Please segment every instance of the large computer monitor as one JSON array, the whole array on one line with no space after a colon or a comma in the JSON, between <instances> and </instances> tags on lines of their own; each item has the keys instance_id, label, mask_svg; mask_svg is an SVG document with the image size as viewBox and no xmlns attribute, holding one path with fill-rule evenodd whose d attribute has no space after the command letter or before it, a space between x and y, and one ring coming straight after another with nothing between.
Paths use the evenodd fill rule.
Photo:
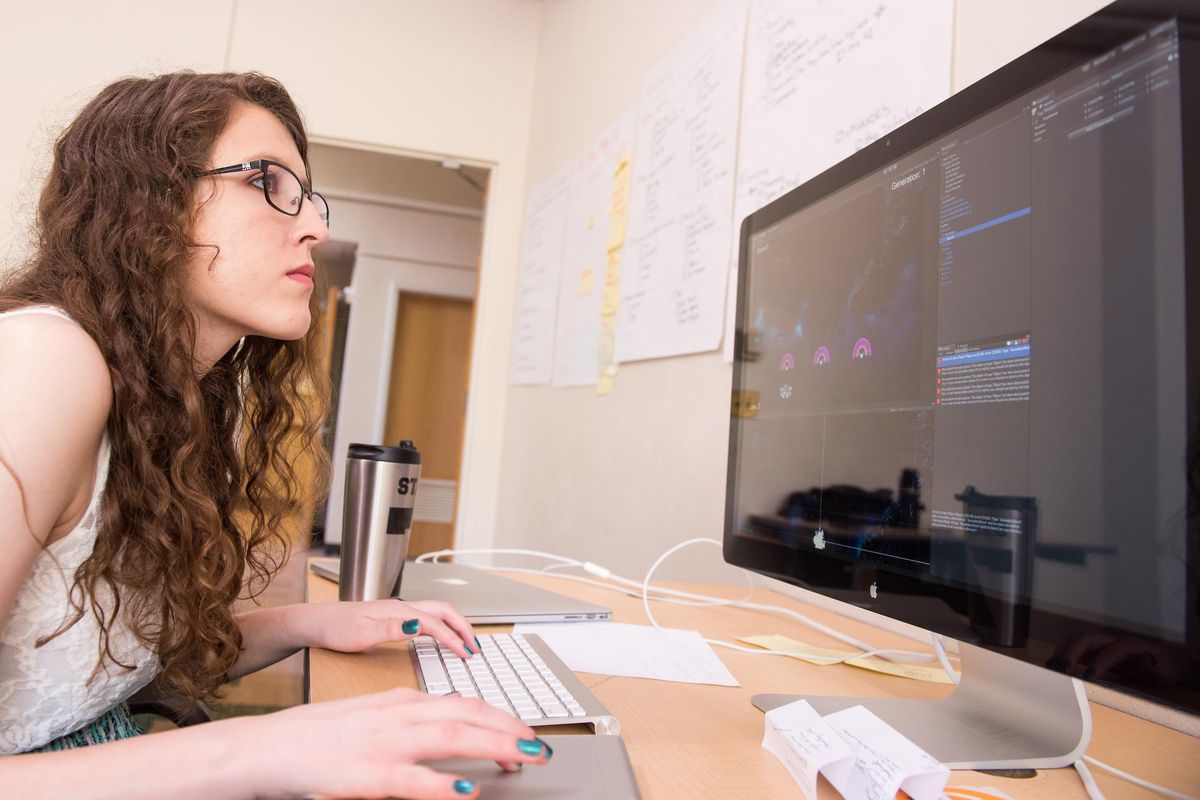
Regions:
<instances>
[{"instance_id":1,"label":"large computer monitor","mask_svg":"<svg viewBox=\"0 0 1200 800\"><path fill-rule=\"evenodd\" d=\"M948 635L961 642L963 680L951 698L917 707L898 700L871 706L932 754L955 766L1049 766L1070 763L1087 743L1089 721L1081 687L1068 674L1200 713L1200 454L1200 26L1195 2L1116 2L756 212L741 227L725 549L726 561ZM860 700L806 698L824 712ZM756 699L764 709L788 697Z\"/></svg>"}]
</instances>

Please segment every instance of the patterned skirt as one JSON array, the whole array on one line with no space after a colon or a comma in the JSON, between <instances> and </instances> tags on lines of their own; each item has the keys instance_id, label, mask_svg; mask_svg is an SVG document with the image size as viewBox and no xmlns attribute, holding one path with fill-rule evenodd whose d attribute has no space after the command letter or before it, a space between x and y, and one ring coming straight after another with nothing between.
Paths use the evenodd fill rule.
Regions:
<instances>
[{"instance_id":1,"label":"patterned skirt","mask_svg":"<svg viewBox=\"0 0 1200 800\"><path fill-rule=\"evenodd\" d=\"M65 750L129 738L144 733L136 723L127 704L123 702L89 724L78 730L60 737L30 752L43 752Z\"/></svg>"}]
</instances>

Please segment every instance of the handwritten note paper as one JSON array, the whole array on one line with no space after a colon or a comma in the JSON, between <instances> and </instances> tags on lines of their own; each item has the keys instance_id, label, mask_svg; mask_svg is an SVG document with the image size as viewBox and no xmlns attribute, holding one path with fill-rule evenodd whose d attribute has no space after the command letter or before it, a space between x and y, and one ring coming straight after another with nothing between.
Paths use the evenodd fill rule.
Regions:
<instances>
[{"instance_id":1,"label":"handwritten note paper","mask_svg":"<svg viewBox=\"0 0 1200 800\"><path fill-rule=\"evenodd\" d=\"M754 0L748 25L733 231L739 231L743 218L947 97L950 89L953 0L901 3L894 0ZM728 314L725 357L731 361L733 314ZM738 241L731 243L731 263L736 266Z\"/></svg>"},{"instance_id":2,"label":"handwritten note paper","mask_svg":"<svg viewBox=\"0 0 1200 800\"><path fill-rule=\"evenodd\" d=\"M937 800L949 777L950 770L862 706L855 706L827 715L824 719L850 746L854 753L853 769L827 775L834 786L848 799L889 800L901 789L913 800Z\"/></svg>"},{"instance_id":3,"label":"handwritten note paper","mask_svg":"<svg viewBox=\"0 0 1200 800\"><path fill-rule=\"evenodd\" d=\"M832 727L828 725L806 701L800 700L767 712L762 746L778 758L796 781L807 798L816 798L819 772L834 765L851 765L854 753Z\"/></svg>"},{"instance_id":4,"label":"handwritten note paper","mask_svg":"<svg viewBox=\"0 0 1200 800\"><path fill-rule=\"evenodd\" d=\"M629 228L625 247L617 338L617 361L628 361L718 349L722 333L729 247L732 240L732 212L741 64L746 13L746 0L731 0L719 7L703 24L646 77L639 102Z\"/></svg>"},{"instance_id":5,"label":"handwritten note paper","mask_svg":"<svg viewBox=\"0 0 1200 800\"><path fill-rule=\"evenodd\" d=\"M763 747L780 759L808 798L816 797L818 774L822 774L846 800L891 800L901 789L913 800L937 800L950 776L948 769L862 706L856 706L822 717L805 701L801 700L767 712Z\"/></svg>"},{"instance_id":6,"label":"handwritten note paper","mask_svg":"<svg viewBox=\"0 0 1200 800\"><path fill-rule=\"evenodd\" d=\"M531 193L527 206L519 269L509 382L514 385L532 385L549 383L552 374L555 337L556 306L558 299L560 266L563 256L570 169L564 169L547 180Z\"/></svg>"}]
</instances>

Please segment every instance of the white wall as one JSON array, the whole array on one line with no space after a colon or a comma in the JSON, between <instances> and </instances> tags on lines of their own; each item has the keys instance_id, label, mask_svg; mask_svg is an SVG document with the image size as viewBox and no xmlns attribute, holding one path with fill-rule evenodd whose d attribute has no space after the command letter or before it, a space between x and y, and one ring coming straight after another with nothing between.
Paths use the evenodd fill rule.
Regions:
<instances>
[{"instance_id":1,"label":"white wall","mask_svg":"<svg viewBox=\"0 0 1200 800\"><path fill-rule=\"evenodd\" d=\"M598 398L592 389L509 388L496 536L498 546L533 547L589 559L637 577L668 547L693 536L722 537L732 368L716 353L620 365L613 394ZM530 138L528 186L534 186L578 153L624 110L636 104L642 76L716 6L715 0L575 0L545 3ZM952 87L960 89L1105 4L1100 0L1063 0L1052 4L1033 0L957 0ZM677 554L664 569L663 576L699 580L735 580L716 547L700 546Z\"/></svg>"},{"instance_id":2,"label":"white wall","mask_svg":"<svg viewBox=\"0 0 1200 800\"><path fill-rule=\"evenodd\" d=\"M218 0L191 7L190 14L159 0L124 0L119 4L53 1L6 4L0 24L0 101L3 105L4 124L0 127L0 274L28 253L26 238L42 180L49 165L51 148L59 131L98 90L122 75L161 72L186 67L202 70L220 69L225 60L226 40L234 0Z\"/></svg>"}]
</instances>

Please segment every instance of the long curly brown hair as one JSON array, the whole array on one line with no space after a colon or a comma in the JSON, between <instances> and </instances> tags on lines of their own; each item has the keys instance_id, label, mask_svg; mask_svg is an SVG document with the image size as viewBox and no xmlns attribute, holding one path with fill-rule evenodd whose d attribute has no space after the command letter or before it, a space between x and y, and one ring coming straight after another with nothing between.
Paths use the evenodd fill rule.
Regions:
<instances>
[{"instance_id":1,"label":"long curly brown hair","mask_svg":"<svg viewBox=\"0 0 1200 800\"><path fill-rule=\"evenodd\" d=\"M198 74L186 71L149 78L127 78L107 86L87 105L55 142L52 165L37 208L34 255L0 287L0 311L37 304L55 305L69 314L97 342L112 375L113 405L106 427L112 452L94 551L77 571L70 595L74 613L39 645L77 623L89 606L103 630L96 670L106 658L115 663L108 631L122 612L139 640L158 654L161 687L191 702L214 697L239 655L242 640L231 609L245 584L253 595L266 584L287 557L288 543L280 528L285 516L324 494L328 460L317 433L328 407L328 379L319 365L316 325L298 342L250 336L225 354L203 378L196 375L193 358L196 328L184 296L186 270L204 247L193 239L198 176L208 168L212 148L238 102L254 103L275 114L291 135L308 170L307 140L300 113L281 83L257 73ZM298 450L312 465L317 485L305 485L295 468ZM101 585L115 600L110 605L99 601ZM315 320L317 291L313 291L309 309Z\"/></svg>"}]
</instances>

